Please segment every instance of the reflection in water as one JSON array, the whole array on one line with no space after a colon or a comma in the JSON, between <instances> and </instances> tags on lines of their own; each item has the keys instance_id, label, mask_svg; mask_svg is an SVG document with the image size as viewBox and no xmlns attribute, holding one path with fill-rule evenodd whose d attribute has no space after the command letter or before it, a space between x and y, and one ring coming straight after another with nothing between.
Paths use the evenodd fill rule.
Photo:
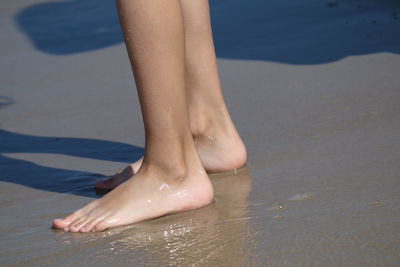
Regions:
<instances>
[{"instance_id":1,"label":"reflection in water","mask_svg":"<svg viewBox=\"0 0 400 267\"><path fill-rule=\"evenodd\" d=\"M247 241L250 237L250 232L247 224L248 220L247 209L247 198L251 189L251 180L246 167L236 171L220 173L210 175L215 191L215 202L206 207L182 213L162 217L157 219L109 230L105 232L85 234L61 234L63 244L67 245L78 242L87 245L100 242L103 246L108 248L96 252L98 260L103 263L117 261L118 254L124 253L124 262L154 264L183 265L210 264L214 265L241 266L245 265L250 255Z\"/></svg>"}]
</instances>

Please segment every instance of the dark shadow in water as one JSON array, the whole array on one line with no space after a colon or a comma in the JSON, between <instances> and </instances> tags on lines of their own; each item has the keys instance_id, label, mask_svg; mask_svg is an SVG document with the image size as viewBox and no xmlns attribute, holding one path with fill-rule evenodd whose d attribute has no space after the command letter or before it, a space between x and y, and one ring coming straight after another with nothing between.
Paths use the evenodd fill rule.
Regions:
<instances>
[{"instance_id":1,"label":"dark shadow in water","mask_svg":"<svg viewBox=\"0 0 400 267\"><path fill-rule=\"evenodd\" d=\"M400 0L342 0L333 1L251 0L210 0L214 37L218 58L265 60L293 64L320 64L340 59L347 56L385 52L400 53ZM58 55L65 55L95 50L121 43L123 39L120 29L114 0L72 0L68 1L46 2L26 7L16 14L15 21L21 31L26 34L34 46L42 52Z\"/></svg>"},{"instance_id":2,"label":"dark shadow in water","mask_svg":"<svg viewBox=\"0 0 400 267\"><path fill-rule=\"evenodd\" d=\"M6 153L45 153L58 154L102 160L131 163L140 158L143 154L143 149L135 146L123 143L110 141L80 138L49 137L26 135L0 130L0 166L1 172L0 181L4 181L23 185L38 189L56 192L68 193L87 196L95 196L94 185L95 180L101 178L101 174L92 173L48 167L39 165L28 161L10 158L4 155Z\"/></svg>"}]
</instances>

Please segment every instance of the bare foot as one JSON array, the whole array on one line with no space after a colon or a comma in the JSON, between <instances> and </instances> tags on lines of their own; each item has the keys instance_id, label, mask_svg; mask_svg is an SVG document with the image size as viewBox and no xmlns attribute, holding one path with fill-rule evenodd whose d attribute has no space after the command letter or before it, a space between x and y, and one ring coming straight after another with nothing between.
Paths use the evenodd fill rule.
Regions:
<instances>
[{"instance_id":1,"label":"bare foot","mask_svg":"<svg viewBox=\"0 0 400 267\"><path fill-rule=\"evenodd\" d=\"M71 232L79 232L102 231L108 228L129 224L169 214L197 208L208 205L213 200L213 189L207 175L201 165L195 167L191 166L191 169L178 175L161 169L152 168L144 165L137 173L134 179L129 179L102 198L94 201L82 208L62 219L53 220L53 227L61 229Z\"/></svg>"},{"instance_id":2,"label":"bare foot","mask_svg":"<svg viewBox=\"0 0 400 267\"><path fill-rule=\"evenodd\" d=\"M202 123L192 124L193 139L201 162L205 170L209 173L227 171L243 167L247 160L247 154L245 146L233 124L230 120L223 123L213 123L211 119L202 119ZM95 186L98 189L109 190L113 189L125 181L135 176L141 165L144 158L140 159L127 167L124 170L113 175L109 178L105 180L100 180L96 181Z\"/></svg>"},{"instance_id":3,"label":"bare foot","mask_svg":"<svg viewBox=\"0 0 400 267\"><path fill-rule=\"evenodd\" d=\"M113 189L135 175L137 173L141 166L143 159L143 157L138 160L132 164L128 166L123 170L113 175L109 178L105 180L97 180L95 184L95 188L103 190L109 190Z\"/></svg>"},{"instance_id":4,"label":"bare foot","mask_svg":"<svg viewBox=\"0 0 400 267\"><path fill-rule=\"evenodd\" d=\"M247 152L245 146L238 133L235 128L223 128L219 129L211 128L199 134L193 135L193 139L201 162L203 166L208 173L228 171L236 168L240 168L244 166L247 160Z\"/></svg>"}]
</instances>

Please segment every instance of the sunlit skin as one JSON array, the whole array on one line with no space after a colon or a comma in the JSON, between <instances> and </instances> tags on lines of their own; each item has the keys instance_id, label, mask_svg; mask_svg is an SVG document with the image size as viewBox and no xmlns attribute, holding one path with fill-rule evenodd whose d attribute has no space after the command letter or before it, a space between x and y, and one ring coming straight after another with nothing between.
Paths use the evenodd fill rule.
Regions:
<instances>
[{"instance_id":1,"label":"sunlit skin","mask_svg":"<svg viewBox=\"0 0 400 267\"><path fill-rule=\"evenodd\" d=\"M216 172L225 171L240 167L244 165L246 161L246 150L242 141L230 117L223 98L215 53L210 20L208 1L202 0L182 0L181 5L184 19L185 51L185 59L186 91L189 104L188 108L189 114L189 121L196 148L203 166L207 172ZM99 189L112 189L133 176L140 169L143 157L120 172L113 175L108 179L96 181L95 187Z\"/></svg>"},{"instance_id":2,"label":"sunlit skin","mask_svg":"<svg viewBox=\"0 0 400 267\"><path fill-rule=\"evenodd\" d=\"M222 95L210 23L208 0L117 0L118 13L125 38L125 43L133 70L144 122L146 140L144 157L106 182L98 181L95 187L114 190L64 218L53 220L53 227L72 232L102 231L108 228L129 224L168 214L202 207L211 203L213 199L213 189L206 172L221 171L242 167L245 163L247 158L245 147L231 120Z\"/></svg>"}]
</instances>

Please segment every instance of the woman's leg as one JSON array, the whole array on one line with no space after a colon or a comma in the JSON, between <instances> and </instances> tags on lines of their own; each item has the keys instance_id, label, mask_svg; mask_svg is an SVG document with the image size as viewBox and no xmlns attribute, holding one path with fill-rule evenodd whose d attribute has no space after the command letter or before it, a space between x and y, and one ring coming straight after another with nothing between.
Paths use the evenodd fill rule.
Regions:
<instances>
[{"instance_id":1,"label":"woman's leg","mask_svg":"<svg viewBox=\"0 0 400 267\"><path fill-rule=\"evenodd\" d=\"M219 76L210 20L210 12L208 0L181 0L184 18L186 50L185 56L186 70L186 86L188 94L188 99L191 130L200 159L204 168L209 172L226 171L241 167L246 163L247 155L245 147L231 119L223 97Z\"/></svg>"},{"instance_id":2,"label":"woman's leg","mask_svg":"<svg viewBox=\"0 0 400 267\"><path fill-rule=\"evenodd\" d=\"M124 32L126 46L133 69L144 121L146 139L144 159L140 169L134 179L130 179L102 198L94 201L65 218L53 222L54 227L74 232L101 231L107 228L128 224L172 213L204 206L210 203L213 197L213 190L210 182L198 157L190 129L185 86L185 45L183 19L180 1L176 0L165 1L161 0L117 0L117 4L122 28Z\"/></svg>"},{"instance_id":3,"label":"woman's leg","mask_svg":"<svg viewBox=\"0 0 400 267\"><path fill-rule=\"evenodd\" d=\"M184 19L185 41L185 48L186 86L191 130L200 159L204 168L209 172L224 171L229 170L243 166L247 159L247 155L245 147L231 119L223 97L220 83L210 20L210 13L208 0L180 0ZM104 181L98 181L95 187L105 189L111 189L133 176L140 167L142 161L141 159L121 172Z\"/></svg>"}]
</instances>

